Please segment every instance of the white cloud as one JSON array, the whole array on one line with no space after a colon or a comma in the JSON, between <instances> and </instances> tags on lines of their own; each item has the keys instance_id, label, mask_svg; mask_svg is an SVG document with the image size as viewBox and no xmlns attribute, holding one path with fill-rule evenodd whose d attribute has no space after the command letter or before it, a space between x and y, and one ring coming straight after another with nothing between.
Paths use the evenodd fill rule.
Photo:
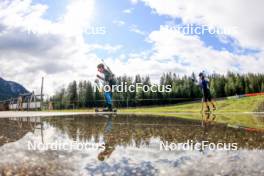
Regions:
<instances>
[{"instance_id":1,"label":"white cloud","mask_svg":"<svg viewBox=\"0 0 264 176\"><path fill-rule=\"evenodd\" d=\"M246 0L231 0L233 1L226 0L216 1L206 0L200 1L194 0L174 1L152 0L142 0L147 5L151 7L157 13L161 15L167 15L174 18L177 17L182 19L184 23L189 24L187 23L205 24L203 25L222 27L228 28L233 27L237 27L238 32L231 35L236 38L241 46L246 47L259 48L263 48L264 44L264 36L262 31L264 30L264 21L262 20L263 12L264 1L260 0L254 0L250 1Z\"/></svg>"},{"instance_id":2,"label":"white cloud","mask_svg":"<svg viewBox=\"0 0 264 176\"><path fill-rule=\"evenodd\" d=\"M93 13L94 9L95 1L93 0L73 0L75 1L71 1L67 7L67 10L65 15L63 16L62 25L64 27L65 32L76 33L76 32L80 34L84 33L87 28L89 28Z\"/></svg>"},{"instance_id":3,"label":"white cloud","mask_svg":"<svg viewBox=\"0 0 264 176\"><path fill-rule=\"evenodd\" d=\"M96 63L100 61L94 53L89 53L89 47L84 40L83 35L90 24L93 10L94 0L82 0L70 1L67 7L66 13L62 15L59 21L55 22L44 19L43 15L46 11L48 6L40 4L33 5L31 0L16 0L14 1L4 1L0 2L0 53L1 69L0 74L6 79L13 80L23 84L30 90L34 90L39 91L40 87L39 81L43 75L46 77L45 86L45 92L49 94L53 93L56 88L73 80L88 79L93 76L90 72L96 72ZM113 46L112 48L108 46L105 50L113 51L117 49Z\"/></svg>"},{"instance_id":4,"label":"white cloud","mask_svg":"<svg viewBox=\"0 0 264 176\"><path fill-rule=\"evenodd\" d=\"M82 35L90 25L92 18L94 6L94 0L76 0L72 1L68 4L66 9L66 13L61 16L59 22L54 22L47 20L43 18L44 13L47 11L48 7L47 5L39 4L33 5L31 0L25 0L23 1L19 0L15 0L8 3L5 1L0 3L0 16L1 24L6 26L9 28L20 28L30 33L39 34L49 34L64 35L71 36Z\"/></svg>"},{"instance_id":5,"label":"white cloud","mask_svg":"<svg viewBox=\"0 0 264 176\"><path fill-rule=\"evenodd\" d=\"M88 46L87 44L87 49L90 53L90 51L98 49L107 51L109 53L114 53L119 50L123 47L122 45L118 45L114 46L107 44L103 45L95 44L89 44Z\"/></svg>"},{"instance_id":6,"label":"white cloud","mask_svg":"<svg viewBox=\"0 0 264 176\"><path fill-rule=\"evenodd\" d=\"M198 72L202 70L207 70L212 73L215 72L224 74L228 71L240 72L244 73L249 72L263 72L264 60L258 59L258 56L244 56L233 54L225 50L221 51L215 50L212 48L204 46L206 45L196 36L188 36L181 33L172 29L164 28L161 27L161 29L153 32L149 35L148 40L150 42L154 45L154 51L150 58L161 62L164 61L168 62L173 61L176 63L180 64L185 73L189 74L192 72ZM263 56L259 56L259 58L263 58ZM241 67L236 67L239 65Z\"/></svg>"},{"instance_id":7,"label":"white cloud","mask_svg":"<svg viewBox=\"0 0 264 176\"><path fill-rule=\"evenodd\" d=\"M113 23L114 24L120 27L125 25L125 22L121 20L114 20Z\"/></svg>"},{"instance_id":8,"label":"white cloud","mask_svg":"<svg viewBox=\"0 0 264 176\"><path fill-rule=\"evenodd\" d=\"M132 25L129 27L129 31L136 33L140 35L143 35L143 37L146 33L144 31L140 30L138 26L136 25Z\"/></svg>"},{"instance_id":9,"label":"white cloud","mask_svg":"<svg viewBox=\"0 0 264 176\"><path fill-rule=\"evenodd\" d=\"M130 14L131 14L134 9L135 8L131 8L123 10L123 13Z\"/></svg>"},{"instance_id":10,"label":"white cloud","mask_svg":"<svg viewBox=\"0 0 264 176\"><path fill-rule=\"evenodd\" d=\"M110 53L115 53L122 49L123 45L113 45L107 44L101 45L89 43L85 40L83 35L86 29L91 23L95 0L76 0L70 2L65 13L56 22L48 20L42 17L48 8L46 5L38 4L33 5L30 0L16 0L12 1L0 1L0 57L1 67L0 74L3 78L19 82L26 86L29 90L40 90L41 77L45 75L45 92L51 94L59 87L73 80L94 79L96 71L96 66L100 60L94 51L97 50L104 50ZM264 63L263 59L264 51L255 56L240 56L224 51L217 51L211 48L206 47L200 39L194 36L185 36L174 31L161 29L151 32L148 36L148 41L153 44L153 49L139 53L120 53L120 57L114 58L105 58L106 62L117 75L125 74L130 75L140 74L145 75L149 75L157 82L160 75L164 72L175 72L179 74L189 73L193 71L198 72L205 69L218 72L224 73L228 70L244 72L263 72ZM185 14L184 20L192 22L209 23L215 15L211 9L208 13L209 17L198 18L197 15L206 15L196 10L196 4L193 5L193 9L189 9L189 6L176 6L172 7L176 1L163 1L155 0L151 1L143 0L147 3L160 14L165 14L174 17L183 15L177 13L177 8ZM248 35L235 36L243 45L257 46L261 47L262 39L263 35L247 33ZM147 36L146 32L142 31L135 24L129 27L130 32L135 32L141 35ZM254 18L252 24L257 25L261 30L261 22ZM246 31L253 31L258 28L254 26L243 29ZM243 26L244 23L237 19L237 24ZM220 22L226 18L214 18ZM252 23L246 17L247 25ZM239 71L235 65L240 65ZM236 7L234 11L240 11ZM254 17L250 12L249 16ZM192 10L196 15L192 15ZM231 22L234 17L230 17ZM194 3L197 1L189 1Z\"/></svg>"},{"instance_id":11,"label":"white cloud","mask_svg":"<svg viewBox=\"0 0 264 176\"><path fill-rule=\"evenodd\" d=\"M133 4L137 4L139 0L131 0L129 1Z\"/></svg>"},{"instance_id":12,"label":"white cloud","mask_svg":"<svg viewBox=\"0 0 264 176\"><path fill-rule=\"evenodd\" d=\"M185 71L182 67L182 65L174 62L175 61L170 60L166 62L161 62L158 60L154 59L150 59L150 53L146 52L141 53L126 55L126 61L122 60L123 55L114 59L115 58L106 58L105 61L109 66L114 73L118 76L123 75L134 76L137 74L141 74L139 75L146 76L146 75L150 76L152 81L156 83L159 83L159 79L161 75L165 72L174 72L182 75Z\"/></svg>"}]
</instances>

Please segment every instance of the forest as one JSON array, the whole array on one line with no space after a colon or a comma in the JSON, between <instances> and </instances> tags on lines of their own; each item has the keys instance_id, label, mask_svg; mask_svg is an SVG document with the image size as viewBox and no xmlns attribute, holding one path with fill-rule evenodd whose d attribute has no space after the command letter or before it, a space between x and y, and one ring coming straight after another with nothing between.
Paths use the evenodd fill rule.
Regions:
<instances>
[{"instance_id":1,"label":"forest","mask_svg":"<svg viewBox=\"0 0 264 176\"><path fill-rule=\"evenodd\" d=\"M192 79L195 78L195 74L188 76L180 76L174 73L164 73L160 78L159 85L171 85L173 91L164 93L158 92L143 92L145 91L131 92L113 93L113 101L115 107L131 107L173 104L201 99L202 95L200 88L196 85ZM219 98L237 95L242 95L248 93L253 93L264 92L264 74L252 74L254 73L242 74L229 72L225 75L217 74L207 75L210 81L210 88L213 98ZM57 91L54 96L51 97L54 109L70 109L100 107L104 105L104 99L103 92L98 90L94 91L95 83L85 80L80 82L74 81L67 86ZM135 77L125 76L116 77L116 84L118 85L125 81L129 85L140 83L144 85L153 85L149 76L136 75Z\"/></svg>"}]
</instances>

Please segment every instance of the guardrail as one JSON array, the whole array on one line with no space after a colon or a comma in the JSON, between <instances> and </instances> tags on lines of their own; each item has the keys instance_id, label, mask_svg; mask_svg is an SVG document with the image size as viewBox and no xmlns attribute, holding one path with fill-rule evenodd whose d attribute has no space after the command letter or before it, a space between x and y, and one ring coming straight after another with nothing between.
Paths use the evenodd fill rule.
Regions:
<instances>
[{"instance_id":1,"label":"guardrail","mask_svg":"<svg viewBox=\"0 0 264 176\"><path fill-rule=\"evenodd\" d=\"M231 96L225 98L230 99L237 99L245 97L250 97L259 96L263 96L264 94L264 92L260 92L258 93L251 93L239 95Z\"/></svg>"}]
</instances>

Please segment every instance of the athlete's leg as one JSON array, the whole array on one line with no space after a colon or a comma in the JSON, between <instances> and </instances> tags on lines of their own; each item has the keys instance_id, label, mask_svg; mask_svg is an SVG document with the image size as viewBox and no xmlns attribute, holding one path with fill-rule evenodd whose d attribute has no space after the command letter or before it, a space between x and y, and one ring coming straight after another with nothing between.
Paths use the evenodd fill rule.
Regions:
<instances>
[{"instance_id":1,"label":"athlete's leg","mask_svg":"<svg viewBox=\"0 0 264 176\"><path fill-rule=\"evenodd\" d=\"M209 112L210 110L210 109L207 99L205 102L206 108L206 110L205 111Z\"/></svg>"},{"instance_id":2,"label":"athlete's leg","mask_svg":"<svg viewBox=\"0 0 264 176\"><path fill-rule=\"evenodd\" d=\"M110 92L104 92L104 96L106 101L106 107L109 108L107 109L111 111L112 109L112 93Z\"/></svg>"},{"instance_id":3,"label":"athlete's leg","mask_svg":"<svg viewBox=\"0 0 264 176\"><path fill-rule=\"evenodd\" d=\"M112 98L112 92L109 92L109 98L108 105L109 111L112 111L112 103L113 105Z\"/></svg>"},{"instance_id":4,"label":"athlete's leg","mask_svg":"<svg viewBox=\"0 0 264 176\"><path fill-rule=\"evenodd\" d=\"M209 95L207 91L205 91L204 94L204 102L206 106L206 110L204 111L209 112L210 110L210 108L208 102Z\"/></svg>"},{"instance_id":5,"label":"athlete's leg","mask_svg":"<svg viewBox=\"0 0 264 176\"><path fill-rule=\"evenodd\" d=\"M216 111L216 107L212 99L211 93L209 92L208 96L208 100L212 106L214 111L215 109Z\"/></svg>"},{"instance_id":6,"label":"athlete's leg","mask_svg":"<svg viewBox=\"0 0 264 176\"><path fill-rule=\"evenodd\" d=\"M213 108L213 110L216 110L216 106L214 101L212 99L211 102L210 102Z\"/></svg>"}]
</instances>

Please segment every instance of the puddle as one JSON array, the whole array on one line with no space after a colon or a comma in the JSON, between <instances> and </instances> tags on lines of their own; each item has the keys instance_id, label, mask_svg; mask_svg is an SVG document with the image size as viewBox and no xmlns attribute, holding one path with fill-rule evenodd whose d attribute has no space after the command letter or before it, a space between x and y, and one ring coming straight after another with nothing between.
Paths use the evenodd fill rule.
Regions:
<instances>
[{"instance_id":1,"label":"puddle","mask_svg":"<svg viewBox=\"0 0 264 176\"><path fill-rule=\"evenodd\" d=\"M180 118L151 116L120 115L114 116L106 115L96 116L91 115L89 116L79 116L36 118L14 118L0 119L0 175L61 175L65 176L70 175L264 175L264 134L261 128L255 129L233 124L216 123L218 117L213 115L203 116L203 120L185 120ZM227 150L217 149L210 150L208 146L202 149L193 149L173 148L177 144L187 144L183 146L201 144L204 140L211 144L227 143ZM262 127L263 117L257 117L260 127ZM171 144L172 148L166 151L164 148L165 144ZM231 150L230 145L236 143L237 150ZM219 117L221 119L231 117Z\"/></svg>"}]
</instances>

